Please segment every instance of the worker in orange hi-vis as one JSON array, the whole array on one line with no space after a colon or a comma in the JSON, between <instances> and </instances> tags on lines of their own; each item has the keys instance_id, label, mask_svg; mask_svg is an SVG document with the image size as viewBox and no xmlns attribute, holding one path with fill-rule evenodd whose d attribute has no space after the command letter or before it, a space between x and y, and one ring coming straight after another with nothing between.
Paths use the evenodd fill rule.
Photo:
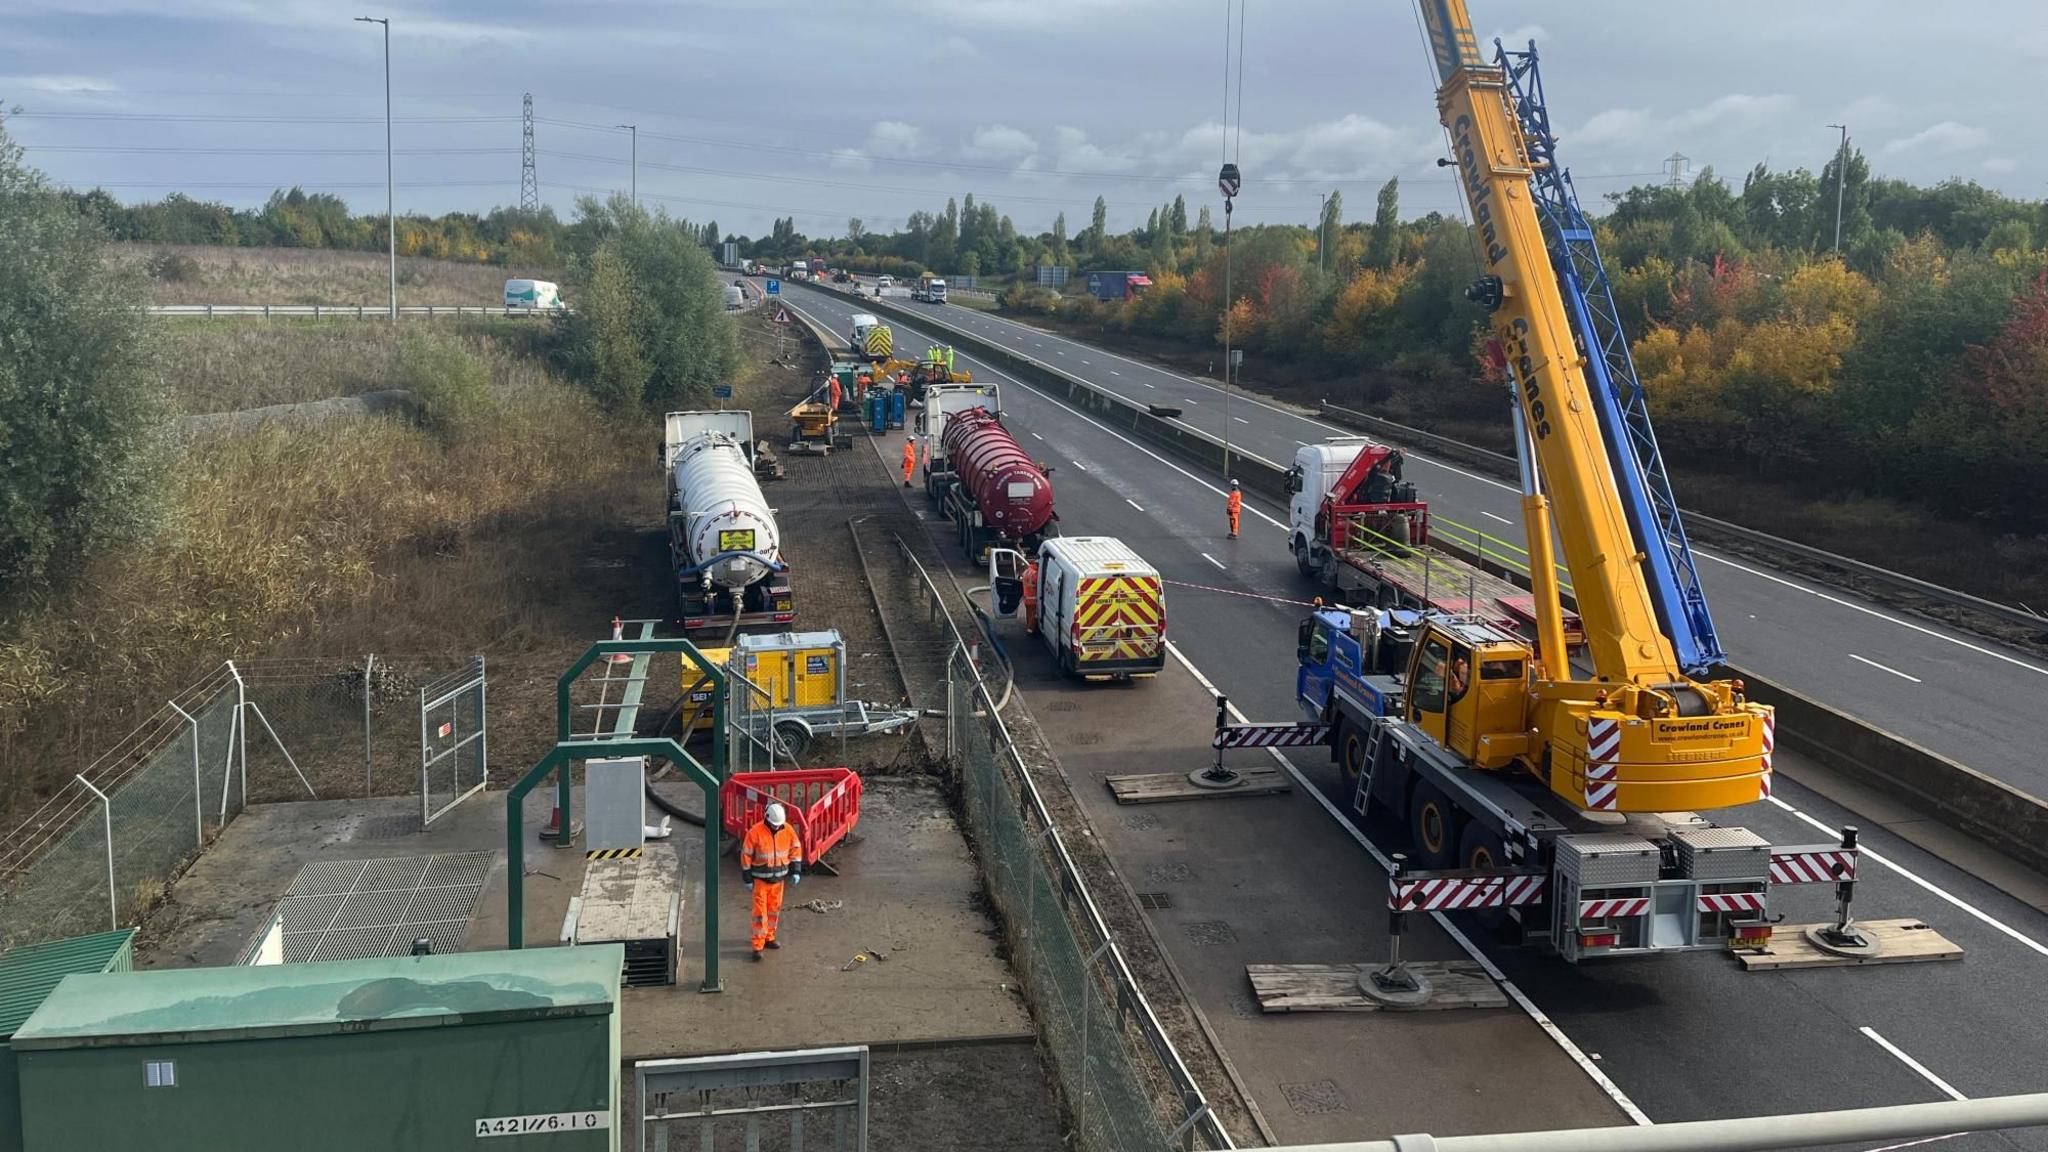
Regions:
<instances>
[{"instance_id":1,"label":"worker in orange hi-vis","mask_svg":"<svg viewBox=\"0 0 2048 1152\"><path fill-rule=\"evenodd\" d=\"M872 382L869 373L863 372L857 376L857 400L864 400Z\"/></svg>"},{"instance_id":2,"label":"worker in orange hi-vis","mask_svg":"<svg viewBox=\"0 0 2048 1152\"><path fill-rule=\"evenodd\" d=\"M783 805L771 802L766 806L762 818L746 831L741 850L741 872L752 882L751 948L753 961L763 960L763 949L780 949L776 936L786 885L799 885L804 860L801 842L796 832L788 826Z\"/></svg>"},{"instance_id":3,"label":"worker in orange hi-vis","mask_svg":"<svg viewBox=\"0 0 2048 1152\"><path fill-rule=\"evenodd\" d=\"M830 377L829 389L829 410L835 414L840 410L843 393L842 386L837 377Z\"/></svg>"},{"instance_id":4,"label":"worker in orange hi-vis","mask_svg":"<svg viewBox=\"0 0 2048 1152\"><path fill-rule=\"evenodd\" d=\"M907 488L912 487L912 481L917 461L917 447L914 435L907 435L903 446L902 462L903 486Z\"/></svg>"},{"instance_id":5,"label":"worker in orange hi-vis","mask_svg":"<svg viewBox=\"0 0 2048 1152\"><path fill-rule=\"evenodd\" d=\"M1229 538L1237 538L1239 534L1242 498L1239 482L1233 478L1231 482L1226 504L1229 524Z\"/></svg>"},{"instance_id":6,"label":"worker in orange hi-vis","mask_svg":"<svg viewBox=\"0 0 2048 1152\"><path fill-rule=\"evenodd\" d=\"M1031 632L1036 631L1037 623L1037 600L1040 571L1038 563L1035 559L1027 560L1022 579L1022 610L1026 631Z\"/></svg>"}]
</instances>

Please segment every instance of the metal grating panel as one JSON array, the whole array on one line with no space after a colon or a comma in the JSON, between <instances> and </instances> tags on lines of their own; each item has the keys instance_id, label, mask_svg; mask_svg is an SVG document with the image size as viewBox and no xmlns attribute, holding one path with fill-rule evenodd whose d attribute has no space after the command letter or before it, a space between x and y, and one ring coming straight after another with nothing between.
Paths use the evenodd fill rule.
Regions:
<instances>
[{"instance_id":1,"label":"metal grating panel","mask_svg":"<svg viewBox=\"0 0 2048 1152\"><path fill-rule=\"evenodd\" d=\"M306 865L295 879L288 895L344 894L354 889L366 865L364 860L320 862Z\"/></svg>"},{"instance_id":2,"label":"metal grating panel","mask_svg":"<svg viewBox=\"0 0 2048 1152\"><path fill-rule=\"evenodd\" d=\"M316 863L305 866L277 908L284 926L284 958L288 963L407 955L417 937L430 939L436 952L460 951L468 920L496 857L492 852Z\"/></svg>"}]
</instances>

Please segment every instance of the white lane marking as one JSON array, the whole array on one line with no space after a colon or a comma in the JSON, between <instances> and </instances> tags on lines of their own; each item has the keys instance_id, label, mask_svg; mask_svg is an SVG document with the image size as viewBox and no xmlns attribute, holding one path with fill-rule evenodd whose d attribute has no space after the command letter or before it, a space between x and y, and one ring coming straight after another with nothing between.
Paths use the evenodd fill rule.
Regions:
<instances>
[{"instance_id":1,"label":"white lane marking","mask_svg":"<svg viewBox=\"0 0 2048 1152\"><path fill-rule=\"evenodd\" d=\"M2048 957L2047 945L2004 923L1865 845L1858 844L1859 855L1893 871L1906 880L2042 956ZM1771 796L1768 802L1833 838L1840 834L1840 829L1831 827L1818 819L1794 807L1779 797Z\"/></svg>"},{"instance_id":2,"label":"white lane marking","mask_svg":"<svg viewBox=\"0 0 2048 1152\"><path fill-rule=\"evenodd\" d=\"M1144 508L1132 500L1127 497L1125 502L1141 513L1144 512Z\"/></svg>"},{"instance_id":3,"label":"white lane marking","mask_svg":"<svg viewBox=\"0 0 2048 1152\"><path fill-rule=\"evenodd\" d=\"M1954 1101L1967 1101L1967 1097L1927 1067L1868 1026L1861 1026L1859 1031Z\"/></svg>"},{"instance_id":4,"label":"white lane marking","mask_svg":"<svg viewBox=\"0 0 2048 1152\"><path fill-rule=\"evenodd\" d=\"M1082 462L1076 459L1073 463L1076 468L1084 472L1089 471L1088 467Z\"/></svg>"},{"instance_id":5,"label":"white lane marking","mask_svg":"<svg viewBox=\"0 0 2048 1152\"><path fill-rule=\"evenodd\" d=\"M1113 369L1109 371L1111 375L1120 375L1121 373Z\"/></svg>"},{"instance_id":6,"label":"white lane marking","mask_svg":"<svg viewBox=\"0 0 2048 1152\"><path fill-rule=\"evenodd\" d=\"M1199 554L1206 560L1220 570L1227 570L1226 566L1209 554L1205 552Z\"/></svg>"},{"instance_id":7,"label":"white lane marking","mask_svg":"<svg viewBox=\"0 0 2048 1152\"><path fill-rule=\"evenodd\" d=\"M1081 363L1085 365L1092 362L1086 359L1081 359Z\"/></svg>"},{"instance_id":8,"label":"white lane marking","mask_svg":"<svg viewBox=\"0 0 2048 1152\"><path fill-rule=\"evenodd\" d=\"M1145 387L1149 389L1156 389L1156 386L1147 382L1139 382Z\"/></svg>"},{"instance_id":9,"label":"white lane marking","mask_svg":"<svg viewBox=\"0 0 2048 1152\"><path fill-rule=\"evenodd\" d=\"M1915 683L1922 683L1922 679L1853 653L1848 653L1849 658L1869 666Z\"/></svg>"},{"instance_id":10,"label":"white lane marking","mask_svg":"<svg viewBox=\"0 0 2048 1152\"><path fill-rule=\"evenodd\" d=\"M1251 422L1241 417L1231 417L1234 421L1240 424L1249 425Z\"/></svg>"},{"instance_id":11,"label":"white lane marking","mask_svg":"<svg viewBox=\"0 0 2048 1152\"><path fill-rule=\"evenodd\" d=\"M1537 1006L1478 947L1440 912L1431 912L1431 917L1481 967L1588 1077L1637 1125L1648 1126L1654 1122ZM1391 870L1391 860L1343 815L1333 802L1311 783L1296 765L1278 749L1268 748L1268 753L1292 778L1303 793L1313 798L1330 817L1385 870ZM1214 698L1222 695L1213 683L1169 640L1166 646L1169 652ZM1227 711L1238 724L1249 723L1235 704L1226 702Z\"/></svg>"},{"instance_id":12,"label":"white lane marking","mask_svg":"<svg viewBox=\"0 0 2048 1152\"><path fill-rule=\"evenodd\" d=\"M1199 401L1186 398L1181 398L1182 403L1193 406L1199 406Z\"/></svg>"},{"instance_id":13,"label":"white lane marking","mask_svg":"<svg viewBox=\"0 0 2048 1152\"><path fill-rule=\"evenodd\" d=\"M1484 510L1480 510L1480 514L1503 524L1511 524L1514 522L1509 519Z\"/></svg>"},{"instance_id":14,"label":"white lane marking","mask_svg":"<svg viewBox=\"0 0 2048 1152\"><path fill-rule=\"evenodd\" d=\"M1830 602L1996 659L2048 677L2048 668L1995 651L1873 609L1715 555L1709 552L1700 552L1702 556L1743 572L1819 598Z\"/></svg>"},{"instance_id":15,"label":"white lane marking","mask_svg":"<svg viewBox=\"0 0 2048 1152\"><path fill-rule=\"evenodd\" d=\"M1029 434L1035 439L1043 440L1042 436L1034 431Z\"/></svg>"},{"instance_id":16,"label":"white lane marking","mask_svg":"<svg viewBox=\"0 0 2048 1152\"><path fill-rule=\"evenodd\" d=\"M1968 1133L1951 1133L1942 1135L1924 1138L1865 1150L1865 1152L1900 1152L1904 1149L1914 1148L1955 1138Z\"/></svg>"},{"instance_id":17,"label":"white lane marking","mask_svg":"<svg viewBox=\"0 0 2048 1152\"><path fill-rule=\"evenodd\" d=\"M1064 355L1068 354L1063 350L1059 349L1055 349L1056 354Z\"/></svg>"}]
</instances>

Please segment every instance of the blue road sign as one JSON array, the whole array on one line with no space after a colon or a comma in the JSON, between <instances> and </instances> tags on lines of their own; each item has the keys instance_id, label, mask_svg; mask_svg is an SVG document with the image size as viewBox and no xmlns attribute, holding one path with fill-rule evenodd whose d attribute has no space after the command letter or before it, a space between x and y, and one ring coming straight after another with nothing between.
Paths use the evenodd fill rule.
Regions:
<instances>
[{"instance_id":1,"label":"blue road sign","mask_svg":"<svg viewBox=\"0 0 2048 1152\"><path fill-rule=\"evenodd\" d=\"M729 385L714 385L712 390L714 398L727 399L733 397L733 388Z\"/></svg>"},{"instance_id":2,"label":"blue road sign","mask_svg":"<svg viewBox=\"0 0 2048 1152\"><path fill-rule=\"evenodd\" d=\"M765 281L765 291L768 296L778 296L780 293L780 280L770 278Z\"/></svg>"}]
</instances>

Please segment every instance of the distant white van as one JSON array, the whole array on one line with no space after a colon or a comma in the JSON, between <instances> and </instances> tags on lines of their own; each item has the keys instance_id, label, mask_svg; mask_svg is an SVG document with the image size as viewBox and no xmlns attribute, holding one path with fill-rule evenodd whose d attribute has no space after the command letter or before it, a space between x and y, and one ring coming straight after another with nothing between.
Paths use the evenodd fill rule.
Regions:
<instances>
[{"instance_id":1,"label":"distant white van","mask_svg":"<svg viewBox=\"0 0 2048 1152\"><path fill-rule=\"evenodd\" d=\"M557 283L520 278L507 280L504 287L504 305L507 310L561 310L564 306L559 296Z\"/></svg>"},{"instance_id":2,"label":"distant white van","mask_svg":"<svg viewBox=\"0 0 2048 1152\"><path fill-rule=\"evenodd\" d=\"M850 317L851 330L849 343L853 349L858 350L864 347L867 335L872 329L881 326L881 321L876 315L865 313L855 313Z\"/></svg>"}]
</instances>

